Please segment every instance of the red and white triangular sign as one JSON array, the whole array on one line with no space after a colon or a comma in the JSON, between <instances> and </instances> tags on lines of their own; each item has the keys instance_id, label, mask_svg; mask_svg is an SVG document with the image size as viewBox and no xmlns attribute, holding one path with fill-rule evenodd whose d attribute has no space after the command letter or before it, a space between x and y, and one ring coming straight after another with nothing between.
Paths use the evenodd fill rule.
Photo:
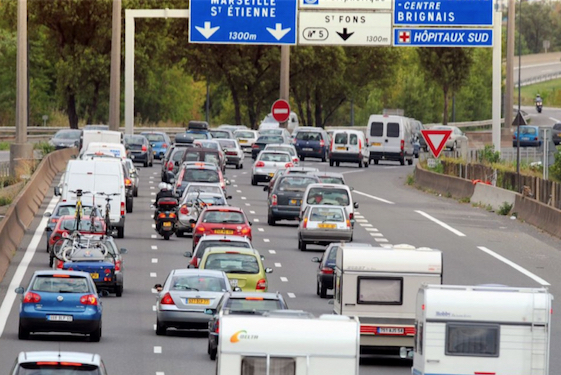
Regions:
<instances>
[{"instance_id":1,"label":"red and white triangular sign","mask_svg":"<svg viewBox=\"0 0 561 375\"><path fill-rule=\"evenodd\" d=\"M427 129L425 130L420 130L426 142L428 147L435 158L438 158L445 146L446 142L450 136L453 130L435 130Z\"/></svg>"}]
</instances>

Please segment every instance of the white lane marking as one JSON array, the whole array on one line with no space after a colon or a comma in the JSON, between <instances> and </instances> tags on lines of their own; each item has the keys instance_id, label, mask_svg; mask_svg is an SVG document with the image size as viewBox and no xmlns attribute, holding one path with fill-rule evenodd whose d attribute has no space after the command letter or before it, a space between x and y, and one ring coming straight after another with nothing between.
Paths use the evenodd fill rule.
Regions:
<instances>
[{"instance_id":1,"label":"white lane marking","mask_svg":"<svg viewBox=\"0 0 561 375\"><path fill-rule=\"evenodd\" d=\"M156 225L154 224L152 224L152 228L155 229L156 227Z\"/></svg>"},{"instance_id":2,"label":"white lane marking","mask_svg":"<svg viewBox=\"0 0 561 375\"><path fill-rule=\"evenodd\" d=\"M414 212L416 212L430 220L448 230L460 237L465 237L466 235L450 226L447 224L441 221L422 211L417 210Z\"/></svg>"},{"instance_id":3,"label":"white lane marking","mask_svg":"<svg viewBox=\"0 0 561 375\"><path fill-rule=\"evenodd\" d=\"M149 179L154 179L154 177L152 176L150 176Z\"/></svg>"},{"instance_id":4,"label":"white lane marking","mask_svg":"<svg viewBox=\"0 0 561 375\"><path fill-rule=\"evenodd\" d=\"M380 201L381 202L389 204L395 204L395 203L385 199L368 194L355 190L352 191L352 192L369 198Z\"/></svg>"},{"instance_id":5,"label":"white lane marking","mask_svg":"<svg viewBox=\"0 0 561 375\"><path fill-rule=\"evenodd\" d=\"M373 227L373 225L368 223L358 223L363 227Z\"/></svg>"},{"instance_id":6,"label":"white lane marking","mask_svg":"<svg viewBox=\"0 0 561 375\"><path fill-rule=\"evenodd\" d=\"M159 248L157 246L153 245L151 247L152 250L156 250Z\"/></svg>"},{"instance_id":7,"label":"white lane marking","mask_svg":"<svg viewBox=\"0 0 561 375\"><path fill-rule=\"evenodd\" d=\"M276 251L274 250L268 250L270 254L276 254Z\"/></svg>"},{"instance_id":8,"label":"white lane marking","mask_svg":"<svg viewBox=\"0 0 561 375\"><path fill-rule=\"evenodd\" d=\"M529 68L539 67L543 66L556 65L560 63L558 62L546 62L548 63L544 63L529 65L522 65L521 67L522 69ZM520 68L517 66L512 68L515 70L517 70Z\"/></svg>"},{"instance_id":9,"label":"white lane marking","mask_svg":"<svg viewBox=\"0 0 561 375\"><path fill-rule=\"evenodd\" d=\"M250 214L255 214L255 211L250 211L249 210Z\"/></svg>"},{"instance_id":10,"label":"white lane marking","mask_svg":"<svg viewBox=\"0 0 561 375\"><path fill-rule=\"evenodd\" d=\"M157 328L157 324L154 324L153 327L154 330L158 329ZM158 374L157 372L156 374Z\"/></svg>"},{"instance_id":11,"label":"white lane marking","mask_svg":"<svg viewBox=\"0 0 561 375\"><path fill-rule=\"evenodd\" d=\"M156 311L157 310L157 306L155 305L153 305L152 308L153 311Z\"/></svg>"},{"instance_id":12,"label":"white lane marking","mask_svg":"<svg viewBox=\"0 0 561 375\"><path fill-rule=\"evenodd\" d=\"M241 193L243 191L239 190L236 190L236 193Z\"/></svg>"},{"instance_id":13,"label":"white lane marking","mask_svg":"<svg viewBox=\"0 0 561 375\"><path fill-rule=\"evenodd\" d=\"M152 234L151 237L152 238L154 239L157 238L157 235Z\"/></svg>"},{"instance_id":14,"label":"white lane marking","mask_svg":"<svg viewBox=\"0 0 561 375\"><path fill-rule=\"evenodd\" d=\"M355 221L358 223L366 223L369 221L365 219L356 219Z\"/></svg>"},{"instance_id":15,"label":"white lane marking","mask_svg":"<svg viewBox=\"0 0 561 375\"><path fill-rule=\"evenodd\" d=\"M375 238L374 240L377 242L385 242L385 243L389 242L387 239L383 238Z\"/></svg>"},{"instance_id":16,"label":"white lane marking","mask_svg":"<svg viewBox=\"0 0 561 375\"><path fill-rule=\"evenodd\" d=\"M149 183L152 184L155 182L152 180L150 180Z\"/></svg>"},{"instance_id":17,"label":"white lane marking","mask_svg":"<svg viewBox=\"0 0 561 375\"><path fill-rule=\"evenodd\" d=\"M237 175L233 175L233 178L237 178Z\"/></svg>"},{"instance_id":18,"label":"white lane marking","mask_svg":"<svg viewBox=\"0 0 561 375\"><path fill-rule=\"evenodd\" d=\"M153 263L158 263L158 258L152 258L151 261L151 263L155 264Z\"/></svg>"},{"instance_id":19,"label":"white lane marking","mask_svg":"<svg viewBox=\"0 0 561 375\"><path fill-rule=\"evenodd\" d=\"M151 191L152 190L156 188L154 186L150 186Z\"/></svg>"},{"instance_id":20,"label":"white lane marking","mask_svg":"<svg viewBox=\"0 0 561 375\"><path fill-rule=\"evenodd\" d=\"M154 175L157 175L159 173L157 172L153 172Z\"/></svg>"},{"instance_id":21,"label":"white lane marking","mask_svg":"<svg viewBox=\"0 0 561 375\"><path fill-rule=\"evenodd\" d=\"M373 232L378 232L378 229L376 228L365 228L366 231Z\"/></svg>"},{"instance_id":22,"label":"white lane marking","mask_svg":"<svg viewBox=\"0 0 561 375\"><path fill-rule=\"evenodd\" d=\"M288 282L288 279L285 277L280 277L280 280L283 282Z\"/></svg>"},{"instance_id":23,"label":"white lane marking","mask_svg":"<svg viewBox=\"0 0 561 375\"><path fill-rule=\"evenodd\" d=\"M536 275L519 265L513 262L502 256L487 248L482 246L478 246L478 249L492 256L510 266L525 275L537 282L543 286L551 286L548 282Z\"/></svg>"},{"instance_id":24,"label":"white lane marking","mask_svg":"<svg viewBox=\"0 0 561 375\"><path fill-rule=\"evenodd\" d=\"M155 375L165 375L165 373L163 372L156 372Z\"/></svg>"},{"instance_id":25,"label":"white lane marking","mask_svg":"<svg viewBox=\"0 0 561 375\"><path fill-rule=\"evenodd\" d=\"M151 288L151 293L155 294L159 292L154 288Z\"/></svg>"},{"instance_id":26,"label":"white lane marking","mask_svg":"<svg viewBox=\"0 0 561 375\"><path fill-rule=\"evenodd\" d=\"M0 337L1 337L11 310L17 296L14 290L21 285L24 276L42 238L48 218L44 216L41 220L21 261L17 268L15 273L11 281L1 306L0 307ZM59 196L54 196L48 204L45 212L52 212L59 199Z\"/></svg>"},{"instance_id":27,"label":"white lane marking","mask_svg":"<svg viewBox=\"0 0 561 375\"><path fill-rule=\"evenodd\" d=\"M234 184L233 187L236 188L239 186L236 184Z\"/></svg>"},{"instance_id":28,"label":"white lane marking","mask_svg":"<svg viewBox=\"0 0 561 375\"><path fill-rule=\"evenodd\" d=\"M242 174L247 174L247 172L242 172Z\"/></svg>"},{"instance_id":29,"label":"white lane marking","mask_svg":"<svg viewBox=\"0 0 561 375\"><path fill-rule=\"evenodd\" d=\"M358 211L353 212L356 214L354 215L360 215L362 214Z\"/></svg>"},{"instance_id":30,"label":"white lane marking","mask_svg":"<svg viewBox=\"0 0 561 375\"><path fill-rule=\"evenodd\" d=\"M233 179L229 181L233 182L237 182L236 181L235 179ZM235 177L237 176L232 176Z\"/></svg>"},{"instance_id":31,"label":"white lane marking","mask_svg":"<svg viewBox=\"0 0 561 375\"><path fill-rule=\"evenodd\" d=\"M264 242L268 243L271 241L268 239L263 239Z\"/></svg>"},{"instance_id":32,"label":"white lane marking","mask_svg":"<svg viewBox=\"0 0 561 375\"><path fill-rule=\"evenodd\" d=\"M160 346L154 346L154 353L157 354L161 354L162 352L162 347Z\"/></svg>"},{"instance_id":33,"label":"white lane marking","mask_svg":"<svg viewBox=\"0 0 561 375\"><path fill-rule=\"evenodd\" d=\"M151 192L150 195L154 196L157 194L155 192Z\"/></svg>"},{"instance_id":34,"label":"white lane marking","mask_svg":"<svg viewBox=\"0 0 561 375\"><path fill-rule=\"evenodd\" d=\"M358 219L365 219L365 217L361 215L359 215L355 213L354 217Z\"/></svg>"},{"instance_id":35,"label":"white lane marking","mask_svg":"<svg viewBox=\"0 0 561 375\"><path fill-rule=\"evenodd\" d=\"M263 232L264 232L264 228L258 228L258 231Z\"/></svg>"},{"instance_id":36,"label":"white lane marking","mask_svg":"<svg viewBox=\"0 0 561 375\"><path fill-rule=\"evenodd\" d=\"M254 218L254 222L260 222L260 220L256 218Z\"/></svg>"},{"instance_id":37,"label":"white lane marking","mask_svg":"<svg viewBox=\"0 0 561 375\"><path fill-rule=\"evenodd\" d=\"M156 278L157 276L158 275L154 272L151 272L150 275L151 278Z\"/></svg>"},{"instance_id":38,"label":"white lane marking","mask_svg":"<svg viewBox=\"0 0 561 375\"><path fill-rule=\"evenodd\" d=\"M371 236L376 237L381 237L384 235L380 233L370 233Z\"/></svg>"},{"instance_id":39,"label":"white lane marking","mask_svg":"<svg viewBox=\"0 0 561 375\"><path fill-rule=\"evenodd\" d=\"M555 119L557 118L550 117L548 118L555 122L561 122L561 120Z\"/></svg>"},{"instance_id":40,"label":"white lane marking","mask_svg":"<svg viewBox=\"0 0 561 375\"><path fill-rule=\"evenodd\" d=\"M149 219L153 219L153 215L148 216L151 218Z\"/></svg>"},{"instance_id":41,"label":"white lane marking","mask_svg":"<svg viewBox=\"0 0 561 375\"><path fill-rule=\"evenodd\" d=\"M294 293L288 292L287 295L289 298L295 298L296 297Z\"/></svg>"},{"instance_id":42,"label":"white lane marking","mask_svg":"<svg viewBox=\"0 0 561 375\"><path fill-rule=\"evenodd\" d=\"M341 172L341 174L345 174L356 173L363 172L363 170L350 170L352 171L347 171Z\"/></svg>"},{"instance_id":43,"label":"white lane marking","mask_svg":"<svg viewBox=\"0 0 561 375\"><path fill-rule=\"evenodd\" d=\"M278 268L282 267L281 263L274 263L275 267L280 267Z\"/></svg>"},{"instance_id":44,"label":"white lane marking","mask_svg":"<svg viewBox=\"0 0 561 375\"><path fill-rule=\"evenodd\" d=\"M248 198L245 197L241 197L242 200L246 200Z\"/></svg>"},{"instance_id":45,"label":"white lane marking","mask_svg":"<svg viewBox=\"0 0 561 375\"><path fill-rule=\"evenodd\" d=\"M249 203L245 203L246 206L251 206L251 204Z\"/></svg>"},{"instance_id":46,"label":"white lane marking","mask_svg":"<svg viewBox=\"0 0 561 375\"><path fill-rule=\"evenodd\" d=\"M380 246L384 248L391 248L394 246L391 244L381 244Z\"/></svg>"}]
</instances>

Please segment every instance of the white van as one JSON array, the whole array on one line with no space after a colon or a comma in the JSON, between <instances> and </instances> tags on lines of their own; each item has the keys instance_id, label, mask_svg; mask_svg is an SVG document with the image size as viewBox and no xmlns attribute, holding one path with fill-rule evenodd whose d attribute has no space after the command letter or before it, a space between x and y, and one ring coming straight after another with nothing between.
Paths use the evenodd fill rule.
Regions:
<instances>
[{"instance_id":1,"label":"white van","mask_svg":"<svg viewBox=\"0 0 561 375\"><path fill-rule=\"evenodd\" d=\"M349 186L340 184L314 183L307 186L302 198L299 216L301 218L308 205L332 205L343 206L349 214L349 219L354 226L354 210L359 208L358 202L353 202L353 197Z\"/></svg>"},{"instance_id":2,"label":"white van","mask_svg":"<svg viewBox=\"0 0 561 375\"><path fill-rule=\"evenodd\" d=\"M92 130L84 129L82 135L82 142L81 151L87 149L88 145L92 142L119 143L123 143L124 138L123 133L119 131L101 130Z\"/></svg>"},{"instance_id":3,"label":"white van","mask_svg":"<svg viewBox=\"0 0 561 375\"><path fill-rule=\"evenodd\" d=\"M216 375L284 374L289 375L359 375L359 324L356 319L344 316L322 315L315 319L311 314L292 310L279 310L267 313L262 316L225 315L221 317L217 357Z\"/></svg>"},{"instance_id":4,"label":"white van","mask_svg":"<svg viewBox=\"0 0 561 375\"><path fill-rule=\"evenodd\" d=\"M373 160L374 164L378 164L379 160L384 160L399 161L402 166L407 162L410 166L413 162L414 154L414 134L411 127L410 119L402 116L382 115L371 115L368 121L366 133L366 138L369 145L369 160Z\"/></svg>"},{"instance_id":5,"label":"white van","mask_svg":"<svg viewBox=\"0 0 561 375\"><path fill-rule=\"evenodd\" d=\"M334 276L334 290L333 313L340 315L356 316L360 320L360 337L361 354L376 353L395 354L404 357L413 350L415 330L415 305L417 293L421 285L428 283L435 284L442 282L442 255L440 251L427 248L417 248L407 245L397 245L385 247L358 246L342 243L337 252Z\"/></svg>"},{"instance_id":6,"label":"white van","mask_svg":"<svg viewBox=\"0 0 561 375\"><path fill-rule=\"evenodd\" d=\"M271 113L263 119L258 128L259 131L267 129L279 128L280 126L279 122L274 119ZM295 112L290 111L289 118L287 123L287 127L288 131L292 133L293 131L299 127L299 121L298 117Z\"/></svg>"},{"instance_id":7,"label":"white van","mask_svg":"<svg viewBox=\"0 0 561 375\"><path fill-rule=\"evenodd\" d=\"M103 159L85 160L70 160L64 173L62 183L55 190L55 195L60 195L63 202L67 200L72 201L76 200L75 193L70 192L79 189L91 192L91 194L84 194L82 197L83 204L94 204L100 207L103 212L105 209L105 196L98 194L92 194L102 192L108 194L118 193L118 196L113 196L110 205L111 209L109 215L112 228L117 230L117 238L124 238L124 232L126 205L126 201L125 186L122 163L120 159L114 158L101 158Z\"/></svg>"},{"instance_id":8,"label":"white van","mask_svg":"<svg viewBox=\"0 0 561 375\"><path fill-rule=\"evenodd\" d=\"M502 286L475 286L425 285L418 292L416 307L416 324L417 330L412 373L421 375L430 374L448 374L452 375L467 374L526 375L549 375L549 365L552 295L544 288L513 288Z\"/></svg>"},{"instance_id":9,"label":"white van","mask_svg":"<svg viewBox=\"0 0 561 375\"><path fill-rule=\"evenodd\" d=\"M354 130L335 130L331 136L331 142L329 152L329 165L332 166L334 165L339 166L341 162L358 163L359 168L365 167L369 167L369 151L365 136L362 131Z\"/></svg>"},{"instance_id":10,"label":"white van","mask_svg":"<svg viewBox=\"0 0 561 375\"><path fill-rule=\"evenodd\" d=\"M82 148L82 152L80 153L79 158L83 158L84 155L95 153L105 153L103 154L111 153L115 158L126 159L127 155L126 149L124 145L119 143L94 142L90 142L87 148Z\"/></svg>"}]
</instances>

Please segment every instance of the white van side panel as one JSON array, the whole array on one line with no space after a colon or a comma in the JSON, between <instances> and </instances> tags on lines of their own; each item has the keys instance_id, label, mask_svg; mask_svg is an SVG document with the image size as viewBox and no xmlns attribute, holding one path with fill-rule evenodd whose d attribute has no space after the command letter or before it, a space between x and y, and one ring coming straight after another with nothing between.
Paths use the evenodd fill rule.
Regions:
<instances>
[{"instance_id":1,"label":"white van side panel","mask_svg":"<svg viewBox=\"0 0 561 375\"><path fill-rule=\"evenodd\" d=\"M126 150L123 144L115 143L91 142L82 154L85 153L94 153L99 151L103 151L112 153L116 158L122 158L122 159L126 158Z\"/></svg>"},{"instance_id":2,"label":"white van side panel","mask_svg":"<svg viewBox=\"0 0 561 375\"><path fill-rule=\"evenodd\" d=\"M88 146L91 142L116 143L122 143L123 135L120 131L112 131L106 130L108 131L98 130L84 130L82 137L83 140L82 145L82 150L86 150Z\"/></svg>"}]
</instances>

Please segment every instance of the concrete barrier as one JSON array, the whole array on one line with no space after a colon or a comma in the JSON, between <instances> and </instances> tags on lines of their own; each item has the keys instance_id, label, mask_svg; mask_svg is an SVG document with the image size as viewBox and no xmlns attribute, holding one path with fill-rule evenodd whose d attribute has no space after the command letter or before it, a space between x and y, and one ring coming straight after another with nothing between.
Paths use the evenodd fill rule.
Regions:
<instances>
[{"instance_id":1,"label":"concrete barrier","mask_svg":"<svg viewBox=\"0 0 561 375\"><path fill-rule=\"evenodd\" d=\"M517 193L516 192L507 190L502 188L489 185L482 183L477 183L474 187L474 192L471 198L471 203L477 203L481 204L485 206L491 206L495 212L506 202L514 207Z\"/></svg>"},{"instance_id":2,"label":"concrete barrier","mask_svg":"<svg viewBox=\"0 0 561 375\"><path fill-rule=\"evenodd\" d=\"M465 198L471 198L474 191L474 186L470 180L465 180L457 177L445 175L423 169L418 163L415 170L415 183L420 186L430 189L446 196L449 196L460 199Z\"/></svg>"},{"instance_id":3,"label":"concrete barrier","mask_svg":"<svg viewBox=\"0 0 561 375\"><path fill-rule=\"evenodd\" d=\"M27 229L32 222L55 176L64 169L71 156L77 154L77 149L74 148L70 149L65 149L53 152L45 156L34 172L33 175L22 190L15 198L6 213L5 217L0 223L0 260L0 281L2 280L9 266L10 261L18 249Z\"/></svg>"},{"instance_id":4,"label":"concrete barrier","mask_svg":"<svg viewBox=\"0 0 561 375\"><path fill-rule=\"evenodd\" d=\"M561 238L561 210L555 208L530 198L517 194L516 193L515 210L518 218L545 231L554 236Z\"/></svg>"}]
</instances>

